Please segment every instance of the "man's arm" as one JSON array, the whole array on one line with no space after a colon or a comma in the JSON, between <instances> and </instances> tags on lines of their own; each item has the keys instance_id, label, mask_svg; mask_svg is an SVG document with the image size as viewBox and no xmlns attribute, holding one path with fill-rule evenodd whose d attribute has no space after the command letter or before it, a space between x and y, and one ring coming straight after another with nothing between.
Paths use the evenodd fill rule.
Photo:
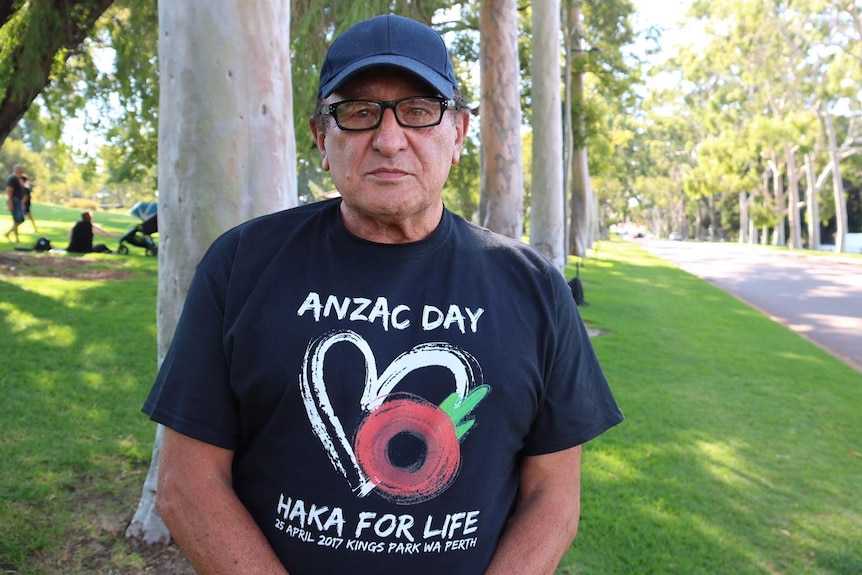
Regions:
<instances>
[{"instance_id":1,"label":"man's arm","mask_svg":"<svg viewBox=\"0 0 862 575\"><path fill-rule=\"evenodd\" d=\"M6 191L7 209L11 212L13 209L13 204L14 190L11 186L7 186Z\"/></svg>"},{"instance_id":2,"label":"man's arm","mask_svg":"<svg viewBox=\"0 0 862 575\"><path fill-rule=\"evenodd\" d=\"M553 574L561 558L571 544L577 532L580 512L580 473L581 447L577 446L563 451L524 458L520 475L521 481L517 506L504 532L486 575L548 575Z\"/></svg>"},{"instance_id":3,"label":"man's arm","mask_svg":"<svg viewBox=\"0 0 862 575\"><path fill-rule=\"evenodd\" d=\"M199 575L288 575L286 571L256 524L233 490L231 474L233 452L197 440L165 428L160 462L157 492L157 508L175 540Z\"/></svg>"}]
</instances>

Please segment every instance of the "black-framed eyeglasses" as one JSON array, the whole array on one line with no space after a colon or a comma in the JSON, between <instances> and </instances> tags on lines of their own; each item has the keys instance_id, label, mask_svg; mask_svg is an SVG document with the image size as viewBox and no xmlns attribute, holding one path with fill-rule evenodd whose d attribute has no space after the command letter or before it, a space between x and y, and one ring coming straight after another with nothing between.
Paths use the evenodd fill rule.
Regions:
<instances>
[{"instance_id":1,"label":"black-framed eyeglasses","mask_svg":"<svg viewBox=\"0 0 862 575\"><path fill-rule=\"evenodd\" d=\"M338 127L345 131L362 131L375 129L381 124L383 115L386 109L392 109L398 124L403 127L410 128L422 128L435 126L441 123L444 114L447 109L454 109L455 104L454 100L434 97L409 97L390 101L368 100L348 100L334 103L323 107L322 114L333 116Z\"/></svg>"}]
</instances>

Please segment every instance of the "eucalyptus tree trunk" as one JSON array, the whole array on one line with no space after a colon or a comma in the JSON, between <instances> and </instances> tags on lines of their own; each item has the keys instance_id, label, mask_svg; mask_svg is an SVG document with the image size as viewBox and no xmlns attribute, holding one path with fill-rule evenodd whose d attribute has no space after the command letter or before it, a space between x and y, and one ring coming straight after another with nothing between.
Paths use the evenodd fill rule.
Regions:
<instances>
[{"instance_id":1,"label":"eucalyptus tree trunk","mask_svg":"<svg viewBox=\"0 0 862 575\"><path fill-rule=\"evenodd\" d=\"M789 247L793 249L802 249L801 224L801 218L799 202L799 181L800 177L797 172L795 149L785 142L785 151L787 167L787 202L790 237Z\"/></svg>"},{"instance_id":2,"label":"eucalyptus tree trunk","mask_svg":"<svg viewBox=\"0 0 862 575\"><path fill-rule=\"evenodd\" d=\"M684 239L690 238L689 220L686 214L687 205L686 204L686 196L682 195L673 207L673 223L672 223L674 230L678 230Z\"/></svg>"},{"instance_id":3,"label":"eucalyptus tree trunk","mask_svg":"<svg viewBox=\"0 0 862 575\"><path fill-rule=\"evenodd\" d=\"M482 225L498 233L519 240L523 231L523 175L521 165L521 142L520 138L521 120L519 80L517 10L516 0L483 0L480 9L480 84L481 193L480 220Z\"/></svg>"},{"instance_id":4,"label":"eucalyptus tree trunk","mask_svg":"<svg viewBox=\"0 0 862 575\"><path fill-rule=\"evenodd\" d=\"M560 52L559 37L560 27L559 0L547 0L533 4L532 19L532 63L531 70L533 105L532 186L530 226L530 243L548 258L561 272L564 268L567 256L564 244L563 148L562 141L560 81Z\"/></svg>"},{"instance_id":5,"label":"eucalyptus tree trunk","mask_svg":"<svg viewBox=\"0 0 862 575\"><path fill-rule=\"evenodd\" d=\"M583 29L581 11L581 0L570 0L568 15L568 23L572 31L572 38L567 58L576 61L577 65L572 75L571 100L565 105L572 106L577 112L573 122L574 137L570 140L571 154L571 180L569 184L571 191L570 206L569 253L583 257L593 241L592 233L591 216L594 212L594 202L589 171L584 110L585 101L584 90L584 70Z\"/></svg>"},{"instance_id":6,"label":"eucalyptus tree trunk","mask_svg":"<svg viewBox=\"0 0 862 575\"><path fill-rule=\"evenodd\" d=\"M561 13L562 27L565 53L564 60L564 72L563 81L564 85L563 108L564 151L563 162L564 170L563 174L564 210L564 245L567 252L571 252L570 226L571 206L568 200L568 192L571 188L574 175L574 141L575 133L572 100L574 71L573 60L575 55L574 42L576 42L579 23L572 23L573 14L572 13L572 0L563 0L563 7Z\"/></svg>"},{"instance_id":7,"label":"eucalyptus tree trunk","mask_svg":"<svg viewBox=\"0 0 862 575\"><path fill-rule=\"evenodd\" d=\"M773 158L770 163L772 169L773 195L774 199L775 225L773 240L773 245L783 247L786 243L785 223L787 210L787 196L784 186L784 180L780 169L780 165L775 153L772 153Z\"/></svg>"},{"instance_id":8,"label":"eucalyptus tree trunk","mask_svg":"<svg viewBox=\"0 0 862 575\"><path fill-rule=\"evenodd\" d=\"M717 214L715 203L716 195L709 195L707 198L707 206L709 221L708 231L710 240L715 241L718 237Z\"/></svg>"},{"instance_id":9,"label":"eucalyptus tree trunk","mask_svg":"<svg viewBox=\"0 0 862 575\"><path fill-rule=\"evenodd\" d=\"M763 171L760 186L760 195L764 200L767 205L770 201L769 190L769 185L770 177L773 171L773 168L768 168ZM768 245L770 241L769 236L769 226L765 223L761 225L759 236L759 243L762 245ZM759 234L753 234L754 238Z\"/></svg>"},{"instance_id":10,"label":"eucalyptus tree trunk","mask_svg":"<svg viewBox=\"0 0 862 575\"><path fill-rule=\"evenodd\" d=\"M820 249L820 229L819 198L818 189L816 185L813 155L811 152L805 154L805 170L807 187L806 192L807 218L809 243L808 245L809 249L816 250Z\"/></svg>"},{"instance_id":11,"label":"eucalyptus tree trunk","mask_svg":"<svg viewBox=\"0 0 862 575\"><path fill-rule=\"evenodd\" d=\"M159 146L159 213L158 362L162 361L169 346L195 266L214 239L223 232L247 219L296 205L296 177L290 67L290 0L175 0L159 3L160 63ZM169 541L169 536L154 507L161 434L158 430L154 444L153 458L137 512L125 534L149 543Z\"/></svg>"},{"instance_id":12,"label":"eucalyptus tree trunk","mask_svg":"<svg viewBox=\"0 0 862 575\"><path fill-rule=\"evenodd\" d=\"M750 205L753 198L753 193L750 197L746 191L741 191L738 195L739 200L738 201L740 214L739 219L739 243L744 244L749 242L749 237Z\"/></svg>"},{"instance_id":13,"label":"eucalyptus tree trunk","mask_svg":"<svg viewBox=\"0 0 862 575\"><path fill-rule=\"evenodd\" d=\"M830 161L832 169L833 194L836 212L835 252L840 253L845 251L846 238L848 230L848 217L847 204L840 166L840 154L831 113L824 109L821 114L826 131Z\"/></svg>"}]
</instances>

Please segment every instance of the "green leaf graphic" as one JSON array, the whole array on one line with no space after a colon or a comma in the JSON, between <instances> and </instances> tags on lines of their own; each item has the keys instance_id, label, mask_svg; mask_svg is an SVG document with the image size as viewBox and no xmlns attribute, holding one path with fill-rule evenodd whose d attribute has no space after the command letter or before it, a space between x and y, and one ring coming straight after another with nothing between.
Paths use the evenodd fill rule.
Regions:
<instances>
[{"instance_id":1,"label":"green leaf graphic","mask_svg":"<svg viewBox=\"0 0 862 575\"><path fill-rule=\"evenodd\" d=\"M456 436L460 442L475 423L475 419L469 415L481 401L490 392L491 388L489 385L481 385L470 392L460 401L457 393L452 393L440 404L439 408L448 414L454 423L456 432Z\"/></svg>"}]
</instances>

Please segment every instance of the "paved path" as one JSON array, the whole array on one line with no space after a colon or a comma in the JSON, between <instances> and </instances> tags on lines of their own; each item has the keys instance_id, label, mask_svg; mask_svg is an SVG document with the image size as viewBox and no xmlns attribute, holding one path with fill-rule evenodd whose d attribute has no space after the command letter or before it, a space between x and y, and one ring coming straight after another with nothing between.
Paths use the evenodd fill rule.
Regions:
<instances>
[{"instance_id":1,"label":"paved path","mask_svg":"<svg viewBox=\"0 0 862 575\"><path fill-rule=\"evenodd\" d=\"M645 248L682 269L711 283L759 309L767 315L817 344L862 372L862 259L824 256L729 243L676 242L653 240L638 240Z\"/></svg>"}]
</instances>

